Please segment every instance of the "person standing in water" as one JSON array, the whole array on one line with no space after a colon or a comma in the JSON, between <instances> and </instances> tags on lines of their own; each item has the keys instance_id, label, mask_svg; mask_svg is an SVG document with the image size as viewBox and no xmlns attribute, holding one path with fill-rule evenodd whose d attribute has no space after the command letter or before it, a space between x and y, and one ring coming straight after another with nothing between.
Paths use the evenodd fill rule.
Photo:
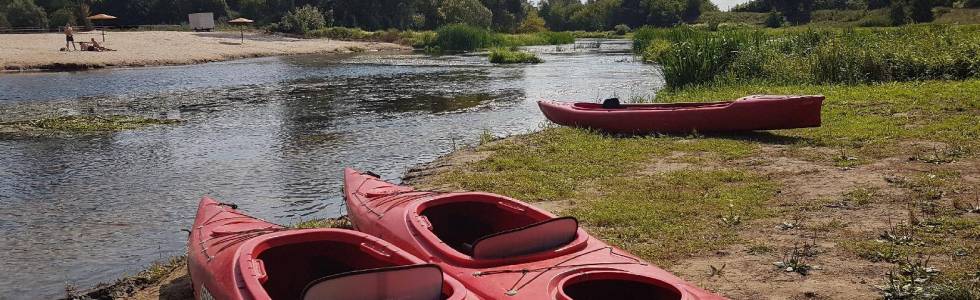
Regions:
<instances>
[{"instance_id":1,"label":"person standing in water","mask_svg":"<svg viewBox=\"0 0 980 300\"><path fill-rule=\"evenodd\" d=\"M73 35L74 31L71 25L70 24L66 24L64 28L64 32L66 36L66 45L65 50L68 51L72 51L69 49L69 45L76 50L78 50L78 49L74 42Z\"/></svg>"}]
</instances>

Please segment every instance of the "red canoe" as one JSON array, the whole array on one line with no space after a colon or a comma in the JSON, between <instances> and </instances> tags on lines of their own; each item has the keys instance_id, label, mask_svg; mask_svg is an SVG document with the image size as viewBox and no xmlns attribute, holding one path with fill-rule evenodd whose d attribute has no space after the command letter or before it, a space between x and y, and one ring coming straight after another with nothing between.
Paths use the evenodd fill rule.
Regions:
<instances>
[{"instance_id":1,"label":"red canoe","mask_svg":"<svg viewBox=\"0 0 980 300\"><path fill-rule=\"evenodd\" d=\"M500 195L474 192L458 193L439 193L420 191L382 181L369 173L365 174L348 168L345 172L345 197L350 219L358 230L377 236L430 262L440 265L445 272L462 282L470 292L484 299L658 299L666 300L724 299L701 289L624 251L598 240L579 227L575 218L560 218L528 204Z\"/></svg>"},{"instance_id":2,"label":"red canoe","mask_svg":"<svg viewBox=\"0 0 980 300\"><path fill-rule=\"evenodd\" d=\"M193 229L190 234L188 249L188 266L196 299L417 299L421 300L444 299L472 299L461 283L443 274L438 265L428 264L412 255L384 241L359 232L339 229L314 229L292 230L245 215L229 206L206 197L201 200Z\"/></svg>"},{"instance_id":3,"label":"red canoe","mask_svg":"<svg viewBox=\"0 0 980 300\"><path fill-rule=\"evenodd\" d=\"M672 133L743 131L819 127L821 123L821 107L824 97L819 95L800 96L778 95L754 95L727 102L697 103L637 104L625 104L615 108L604 108L600 103L571 103L548 101L538 101L540 109L549 120L560 125L590 128L612 133L638 134L655 132Z\"/></svg>"}]
</instances>

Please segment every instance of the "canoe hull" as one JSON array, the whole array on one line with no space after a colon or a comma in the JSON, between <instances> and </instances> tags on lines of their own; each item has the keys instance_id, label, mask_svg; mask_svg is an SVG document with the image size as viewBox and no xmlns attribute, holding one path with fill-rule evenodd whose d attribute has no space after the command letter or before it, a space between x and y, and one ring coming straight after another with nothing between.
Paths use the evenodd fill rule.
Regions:
<instances>
[{"instance_id":1,"label":"canoe hull","mask_svg":"<svg viewBox=\"0 0 980 300\"><path fill-rule=\"evenodd\" d=\"M464 203L499 208L538 220L556 218L552 214L517 200L489 193L441 193L417 192L408 187L394 185L348 168L345 172L345 197L350 219L358 230L380 237L426 261L440 265L445 273L456 278L473 294L484 299L610 299L614 298L633 299L626 294L646 295L641 299L725 299L703 290L622 250L596 239L580 228L575 239L560 248L517 257L497 259L475 259L454 249L434 235L433 224L439 221L424 216L420 213L449 205ZM475 214L482 214L481 209L475 209ZM629 293L617 296L616 291ZM525 274L522 270L537 270Z\"/></svg>"},{"instance_id":2,"label":"canoe hull","mask_svg":"<svg viewBox=\"0 0 980 300\"><path fill-rule=\"evenodd\" d=\"M645 104L628 104L616 109L604 109L593 103L568 103L549 101L538 101L539 107L545 116L554 123L565 126L589 128L611 133L631 134L660 133L719 132L783 129L817 127L821 126L821 108L824 97L819 95L809 96L775 96L755 95L728 102L703 103Z\"/></svg>"}]
</instances>

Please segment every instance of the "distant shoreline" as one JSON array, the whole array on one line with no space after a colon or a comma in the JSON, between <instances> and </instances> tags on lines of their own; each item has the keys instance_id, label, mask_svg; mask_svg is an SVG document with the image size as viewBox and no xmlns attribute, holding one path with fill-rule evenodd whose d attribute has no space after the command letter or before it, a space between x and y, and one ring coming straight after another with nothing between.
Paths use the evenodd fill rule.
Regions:
<instances>
[{"instance_id":1,"label":"distant shoreline","mask_svg":"<svg viewBox=\"0 0 980 300\"><path fill-rule=\"evenodd\" d=\"M5 53L0 58L0 73L77 71L110 68L185 65L258 57L323 53L346 53L366 51L409 51L410 47L390 43L345 41L322 39L303 39L249 32L245 33L245 43L241 45L241 37L239 32L206 32L149 31L145 32L107 32L106 47L117 50L105 52L73 51L59 51L65 44L64 34L58 33L20 34L0 34L0 52ZM95 39L101 43L102 35L96 31L75 34L75 42Z\"/></svg>"}]
</instances>

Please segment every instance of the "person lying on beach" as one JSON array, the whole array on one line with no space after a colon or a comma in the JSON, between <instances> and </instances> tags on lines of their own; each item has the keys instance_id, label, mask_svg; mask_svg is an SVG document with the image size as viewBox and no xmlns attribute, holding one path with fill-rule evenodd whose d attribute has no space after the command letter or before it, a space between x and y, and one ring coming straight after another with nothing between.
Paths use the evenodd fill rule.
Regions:
<instances>
[{"instance_id":1,"label":"person lying on beach","mask_svg":"<svg viewBox=\"0 0 980 300\"><path fill-rule=\"evenodd\" d=\"M91 51L101 52L102 51L116 51L111 49L103 47L101 44L99 44L93 37L90 42L90 45L88 45L86 50Z\"/></svg>"}]
</instances>

